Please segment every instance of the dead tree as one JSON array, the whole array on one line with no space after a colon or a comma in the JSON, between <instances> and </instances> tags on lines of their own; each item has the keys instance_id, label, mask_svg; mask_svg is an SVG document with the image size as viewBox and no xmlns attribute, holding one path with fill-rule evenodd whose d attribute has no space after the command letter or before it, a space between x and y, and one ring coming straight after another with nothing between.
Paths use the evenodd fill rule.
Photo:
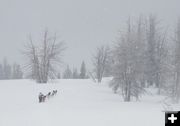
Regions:
<instances>
[{"instance_id":1,"label":"dead tree","mask_svg":"<svg viewBox=\"0 0 180 126\"><path fill-rule=\"evenodd\" d=\"M25 51L22 53L24 54L26 59L27 59L27 64L25 65L30 74L29 74L32 79L36 80L36 82L41 83L47 83L47 82L49 78L53 78L57 75L56 72L57 67L61 62L62 57L62 52L63 52L65 48L64 46L64 42L60 41L57 41L57 35L51 36L48 35L48 31L47 30L44 32L44 36L42 41L40 41L40 45L38 46L36 46L33 42L31 37L30 36L28 44L25 47Z\"/></svg>"},{"instance_id":2,"label":"dead tree","mask_svg":"<svg viewBox=\"0 0 180 126\"><path fill-rule=\"evenodd\" d=\"M104 46L97 48L97 50L95 56L93 58L93 62L95 73L96 73L96 77L98 81L98 83L100 83L104 74L105 70L107 66L107 64L109 53L109 48Z\"/></svg>"}]
</instances>

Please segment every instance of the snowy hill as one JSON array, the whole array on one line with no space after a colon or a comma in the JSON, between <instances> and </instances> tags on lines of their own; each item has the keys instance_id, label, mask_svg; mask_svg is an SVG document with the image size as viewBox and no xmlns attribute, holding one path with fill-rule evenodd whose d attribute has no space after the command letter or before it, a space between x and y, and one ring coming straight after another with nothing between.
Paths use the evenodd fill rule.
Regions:
<instances>
[{"instance_id":1,"label":"snowy hill","mask_svg":"<svg viewBox=\"0 0 180 126\"><path fill-rule=\"evenodd\" d=\"M104 80L102 84L96 84L89 80L58 80L55 82L47 84L37 84L32 81L28 80L13 80L5 81L0 81L0 126L121 126L164 126L164 113L162 112L163 108L161 103L162 97L144 96L140 102L123 102L121 97L119 95L113 94L111 90L108 86L108 80ZM38 103L38 96L39 92L43 92L45 94L54 89L58 89L58 94L44 103Z\"/></svg>"}]
</instances>

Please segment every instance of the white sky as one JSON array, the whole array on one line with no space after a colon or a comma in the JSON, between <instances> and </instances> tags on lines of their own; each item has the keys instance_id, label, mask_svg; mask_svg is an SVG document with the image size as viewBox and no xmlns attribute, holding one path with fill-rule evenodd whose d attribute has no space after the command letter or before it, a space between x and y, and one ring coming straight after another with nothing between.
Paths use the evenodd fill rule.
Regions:
<instances>
[{"instance_id":1,"label":"white sky","mask_svg":"<svg viewBox=\"0 0 180 126\"><path fill-rule=\"evenodd\" d=\"M68 47L64 54L64 62L70 64L71 67L79 67L82 61L84 59L88 66L91 66L91 60L92 54L95 49L98 45L106 44L106 43L110 44L114 40L117 35L117 31L124 25L129 16L136 17L141 14L145 15L152 14L156 14L159 19L168 26L173 26L180 15L180 0L0 0L0 60L2 60L5 55L10 62L24 63L20 50L23 48L23 44L28 40L27 37L30 33L35 39L38 35L40 39L43 29L48 28L52 33L56 31L66 43L67 47Z\"/></svg>"}]
</instances>

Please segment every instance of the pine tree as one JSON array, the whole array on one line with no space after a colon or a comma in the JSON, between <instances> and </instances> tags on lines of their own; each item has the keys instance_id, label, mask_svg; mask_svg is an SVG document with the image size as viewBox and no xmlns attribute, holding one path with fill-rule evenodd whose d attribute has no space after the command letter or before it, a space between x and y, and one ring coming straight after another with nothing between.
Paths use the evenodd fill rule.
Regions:
<instances>
[{"instance_id":1,"label":"pine tree","mask_svg":"<svg viewBox=\"0 0 180 126\"><path fill-rule=\"evenodd\" d=\"M11 70L11 66L9 65L7 60L5 59L7 58L4 58L3 65L3 79L11 79L11 74L12 76Z\"/></svg>"},{"instance_id":2,"label":"pine tree","mask_svg":"<svg viewBox=\"0 0 180 126\"><path fill-rule=\"evenodd\" d=\"M75 69L77 68L73 69L73 79L78 79L79 77L79 75L77 69Z\"/></svg>"},{"instance_id":3,"label":"pine tree","mask_svg":"<svg viewBox=\"0 0 180 126\"><path fill-rule=\"evenodd\" d=\"M22 79L23 77L23 73L21 69L20 65L19 65L15 63L14 64L13 66L12 69L13 67L12 72L12 79Z\"/></svg>"},{"instance_id":4,"label":"pine tree","mask_svg":"<svg viewBox=\"0 0 180 126\"><path fill-rule=\"evenodd\" d=\"M3 78L3 68L1 63L0 65L0 80L4 79Z\"/></svg>"},{"instance_id":5,"label":"pine tree","mask_svg":"<svg viewBox=\"0 0 180 126\"><path fill-rule=\"evenodd\" d=\"M69 67L69 64L64 72L63 77L65 79L72 79L72 72Z\"/></svg>"},{"instance_id":6,"label":"pine tree","mask_svg":"<svg viewBox=\"0 0 180 126\"><path fill-rule=\"evenodd\" d=\"M61 79L61 75L60 71L57 75L57 78L60 79Z\"/></svg>"},{"instance_id":7,"label":"pine tree","mask_svg":"<svg viewBox=\"0 0 180 126\"><path fill-rule=\"evenodd\" d=\"M80 74L80 79L85 79L86 77L86 68L84 60L81 65Z\"/></svg>"}]
</instances>

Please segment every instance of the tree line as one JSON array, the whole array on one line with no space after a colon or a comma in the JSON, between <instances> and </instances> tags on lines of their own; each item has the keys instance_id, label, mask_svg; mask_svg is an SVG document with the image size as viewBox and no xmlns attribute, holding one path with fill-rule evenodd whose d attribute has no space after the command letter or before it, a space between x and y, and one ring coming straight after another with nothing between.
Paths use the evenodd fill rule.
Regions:
<instances>
[{"instance_id":1,"label":"tree line","mask_svg":"<svg viewBox=\"0 0 180 126\"><path fill-rule=\"evenodd\" d=\"M16 63L15 63L12 65L10 65L6 59L5 57L2 64L1 62L0 65L0 80L15 79L22 79L23 77L23 73L20 65Z\"/></svg>"},{"instance_id":2,"label":"tree line","mask_svg":"<svg viewBox=\"0 0 180 126\"><path fill-rule=\"evenodd\" d=\"M61 78L68 79L85 79L89 78L88 75L86 68L85 62L83 61L80 68L80 72L78 72L77 68L73 68L73 70L70 69L69 65L67 65L67 66L62 76L63 77ZM61 77L59 76L58 76L59 80Z\"/></svg>"}]
</instances>

